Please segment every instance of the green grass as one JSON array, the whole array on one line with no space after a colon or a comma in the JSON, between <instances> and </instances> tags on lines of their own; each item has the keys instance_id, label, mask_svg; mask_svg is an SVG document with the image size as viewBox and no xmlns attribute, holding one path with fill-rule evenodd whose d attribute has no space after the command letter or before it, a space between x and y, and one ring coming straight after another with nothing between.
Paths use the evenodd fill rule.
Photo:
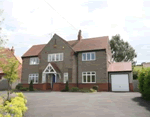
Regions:
<instances>
[{"instance_id":1,"label":"green grass","mask_svg":"<svg viewBox=\"0 0 150 117\"><path fill-rule=\"evenodd\" d=\"M134 69L136 71L138 71L142 69L142 66L135 66Z\"/></svg>"}]
</instances>

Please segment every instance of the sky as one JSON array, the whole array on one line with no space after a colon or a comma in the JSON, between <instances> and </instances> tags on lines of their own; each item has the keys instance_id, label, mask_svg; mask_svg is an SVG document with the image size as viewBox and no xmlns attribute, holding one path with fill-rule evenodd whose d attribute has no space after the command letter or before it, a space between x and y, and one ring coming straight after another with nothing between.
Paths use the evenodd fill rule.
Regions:
<instances>
[{"instance_id":1,"label":"sky","mask_svg":"<svg viewBox=\"0 0 150 117\"><path fill-rule=\"evenodd\" d=\"M137 54L136 60L138 65L143 62L150 62L150 0L105 0L53 0L0 0L0 9L4 10L0 17L0 21L3 17L5 19L1 25L3 34L7 35L8 40L4 47L10 47L14 46L16 55L21 57L32 45L43 44L48 43L54 33L58 34L61 37L66 40L73 40L77 39L78 30L82 29L82 38L87 38L105 36L109 36L109 40L113 35L119 34L124 41L128 41L135 50Z\"/></svg>"}]
</instances>

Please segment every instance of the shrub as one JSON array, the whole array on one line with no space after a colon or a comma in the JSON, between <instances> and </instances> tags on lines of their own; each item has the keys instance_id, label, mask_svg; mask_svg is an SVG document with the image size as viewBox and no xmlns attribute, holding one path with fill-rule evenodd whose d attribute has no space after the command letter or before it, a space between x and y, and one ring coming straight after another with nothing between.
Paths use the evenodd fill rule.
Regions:
<instances>
[{"instance_id":1,"label":"shrub","mask_svg":"<svg viewBox=\"0 0 150 117\"><path fill-rule=\"evenodd\" d=\"M30 89L26 87L23 87L19 90L22 91L28 91Z\"/></svg>"},{"instance_id":2,"label":"shrub","mask_svg":"<svg viewBox=\"0 0 150 117\"><path fill-rule=\"evenodd\" d=\"M91 87L90 92L96 92L98 91L94 89L92 88Z\"/></svg>"},{"instance_id":3,"label":"shrub","mask_svg":"<svg viewBox=\"0 0 150 117\"><path fill-rule=\"evenodd\" d=\"M79 88L77 87L72 87L71 92L78 92L79 90Z\"/></svg>"},{"instance_id":4,"label":"shrub","mask_svg":"<svg viewBox=\"0 0 150 117\"><path fill-rule=\"evenodd\" d=\"M133 74L133 78L134 80L138 79L138 71L135 71L134 69Z\"/></svg>"},{"instance_id":5,"label":"shrub","mask_svg":"<svg viewBox=\"0 0 150 117\"><path fill-rule=\"evenodd\" d=\"M13 117L11 116L16 117L22 117L27 110L27 109L26 105L25 105L27 101L26 102L25 96L21 93L16 93L17 97L13 98L12 97L9 103L9 101L5 101L4 105L0 105L0 111L1 109L0 113L1 111L0 116L1 117ZM1 116L2 115L4 116Z\"/></svg>"},{"instance_id":6,"label":"shrub","mask_svg":"<svg viewBox=\"0 0 150 117\"><path fill-rule=\"evenodd\" d=\"M64 91L69 91L69 85L67 80Z\"/></svg>"},{"instance_id":7,"label":"shrub","mask_svg":"<svg viewBox=\"0 0 150 117\"><path fill-rule=\"evenodd\" d=\"M18 83L18 85L16 85L16 89L19 90L21 90L19 89L23 87L21 83Z\"/></svg>"},{"instance_id":8,"label":"shrub","mask_svg":"<svg viewBox=\"0 0 150 117\"><path fill-rule=\"evenodd\" d=\"M98 86L93 86L93 89L97 91L98 91L99 86L98 88Z\"/></svg>"},{"instance_id":9,"label":"shrub","mask_svg":"<svg viewBox=\"0 0 150 117\"><path fill-rule=\"evenodd\" d=\"M140 93L141 93L143 98L147 100L150 100L150 68L147 68L143 69L140 71L138 81L139 79L139 87Z\"/></svg>"},{"instance_id":10,"label":"shrub","mask_svg":"<svg viewBox=\"0 0 150 117\"><path fill-rule=\"evenodd\" d=\"M33 87L33 81L31 79L29 87L29 91L33 91L34 90Z\"/></svg>"},{"instance_id":11,"label":"shrub","mask_svg":"<svg viewBox=\"0 0 150 117\"><path fill-rule=\"evenodd\" d=\"M81 91L80 92L88 93L91 92L90 89L84 88L79 90Z\"/></svg>"},{"instance_id":12,"label":"shrub","mask_svg":"<svg viewBox=\"0 0 150 117\"><path fill-rule=\"evenodd\" d=\"M65 89L61 90L61 92L68 92L66 91L68 90Z\"/></svg>"}]
</instances>

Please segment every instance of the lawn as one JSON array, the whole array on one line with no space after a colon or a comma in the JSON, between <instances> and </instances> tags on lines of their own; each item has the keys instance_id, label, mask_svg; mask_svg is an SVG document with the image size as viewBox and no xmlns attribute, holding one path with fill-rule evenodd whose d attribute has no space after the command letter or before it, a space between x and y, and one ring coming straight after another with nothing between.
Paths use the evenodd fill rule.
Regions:
<instances>
[{"instance_id":1,"label":"lawn","mask_svg":"<svg viewBox=\"0 0 150 117\"><path fill-rule=\"evenodd\" d=\"M142 69L142 66L135 66L134 69L136 71L138 71Z\"/></svg>"}]
</instances>

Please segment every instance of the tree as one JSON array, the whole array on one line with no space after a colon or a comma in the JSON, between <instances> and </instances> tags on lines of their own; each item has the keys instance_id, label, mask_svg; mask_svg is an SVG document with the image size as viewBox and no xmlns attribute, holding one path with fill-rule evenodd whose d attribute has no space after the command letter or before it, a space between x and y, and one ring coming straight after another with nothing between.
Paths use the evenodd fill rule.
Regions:
<instances>
[{"instance_id":1,"label":"tree","mask_svg":"<svg viewBox=\"0 0 150 117\"><path fill-rule=\"evenodd\" d=\"M124 62L122 61L126 62L131 61L133 64L134 62L134 58L138 57L137 56L137 53L136 55L135 51L131 45L127 42L123 41L123 39L121 39L119 34L111 37L113 38L110 40L110 44L111 48L112 56L113 61L118 62Z\"/></svg>"},{"instance_id":2,"label":"tree","mask_svg":"<svg viewBox=\"0 0 150 117\"><path fill-rule=\"evenodd\" d=\"M29 91L33 91L34 90L33 87L33 80L31 80L30 83L29 87Z\"/></svg>"},{"instance_id":3,"label":"tree","mask_svg":"<svg viewBox=\"0 0 150 117\"><path fill-rule=\"evenodd\" d=\"M17 80L18 78L19 80L18 73L18 67L19 63L13 56L12 58L6 59L5 58L6 62L7 63L0 61L0 67L2 68L4 75L5 73L4 78L7 79L8 83L7 99L8 100L9 100L10 88L8 87L12 85L11 84Z\"/></svg>"}]
</instances>

